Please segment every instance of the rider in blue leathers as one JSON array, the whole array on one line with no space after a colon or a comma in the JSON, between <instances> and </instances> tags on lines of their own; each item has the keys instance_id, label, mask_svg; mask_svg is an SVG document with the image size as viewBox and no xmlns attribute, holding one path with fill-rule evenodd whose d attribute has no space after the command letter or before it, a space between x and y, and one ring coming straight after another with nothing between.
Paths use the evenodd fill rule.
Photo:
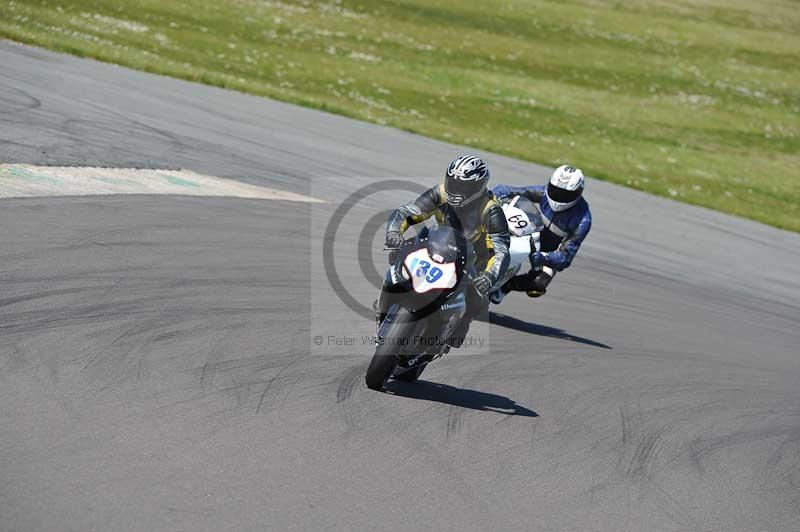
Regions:
<instances>
[{"instance_id":1,"label":"rider in blue leathers","mask_svg":"<svg viewBox=\"0 0 800 532\"><path fill-rule=\"evenodd\" d=\"M532 269L527 273L513 277L501 289L502 293L513 291L525 291L530 297L538 297L544 294L555 273L569 267L591 228L592 218L588 203L582 196L585 183L584 176L580 169L565 165L555 169L547 186L518 187L510 185L498 185L492 191L499 200L506 201L518 195L527 198L538 205L545 227L541 234L541 251L532 253L530 258Z\"/></svg>"}]
</instances>

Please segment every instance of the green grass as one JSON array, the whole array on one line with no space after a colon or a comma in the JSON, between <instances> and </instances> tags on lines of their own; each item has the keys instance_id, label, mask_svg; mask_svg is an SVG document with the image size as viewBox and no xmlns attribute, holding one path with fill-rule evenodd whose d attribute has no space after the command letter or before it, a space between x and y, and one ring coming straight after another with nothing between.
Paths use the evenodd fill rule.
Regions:
<instances>
[{"instance_id":1,"label":"green grass","mask_svg":"<svg viewBox=\"0 0 800 532\"><path fill-rule=\"evenodd\" d=\"M142 69L290 101L550 165L569 162L597 177L668 197L748 217L782 228L800 231L800 6L793 0L629 0L623 1L421 0L348 0L319 2L284 0L64 0L0 0L0 36Z\"/></svg>"}]
</instances>

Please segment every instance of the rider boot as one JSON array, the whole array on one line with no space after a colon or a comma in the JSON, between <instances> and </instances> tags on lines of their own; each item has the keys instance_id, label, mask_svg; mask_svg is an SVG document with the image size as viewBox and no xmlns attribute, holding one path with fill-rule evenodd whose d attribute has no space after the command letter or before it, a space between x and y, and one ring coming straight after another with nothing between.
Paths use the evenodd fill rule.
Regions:
<instances>
[{"instance_id":1,"label":"rider boot","mask_svg":"<svg viewBox=\"0 0 800 532\"><path fill-rule=\"evenodd\" d=\"M545 271L536 271L532 270L524 274L518 275L509 280L501 289L507 293L510 291L524 291L530 297L539 297L546 293L546 289L553 277Z\"/></svg>"}]
</instances>

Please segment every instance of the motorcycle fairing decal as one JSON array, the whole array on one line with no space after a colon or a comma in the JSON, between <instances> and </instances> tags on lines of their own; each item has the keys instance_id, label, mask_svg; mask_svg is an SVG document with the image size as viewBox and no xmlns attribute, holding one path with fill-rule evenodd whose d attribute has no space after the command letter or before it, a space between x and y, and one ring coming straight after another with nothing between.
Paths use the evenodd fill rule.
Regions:
<instances>
[{"instance_id":1,"label":"motorcycle fairing decal","mask_svg":"<svg viewBox=\"0 0 800 532\"><path fill-rule=\"evenodd\" d=\"M403 266L411 279L413 284L413 288L416 293L425 293L432 290L441 290L455 287L457 280L456 266L455 263L438 263L433 261L425 247L409 254L405 259Z\"/></svg>"},{"instance_id":2,"label":"motorcycle fairing decal","mask_svg":"<svg viewBox=\"0 0 800 532\"><path fill-rule=\"evenodd\" d=\"M447 302L439 306L442 311L447 311L451 310L465 307L466 303L463 290L460 292L456 293L455 297L452 296L448 297Z\"/></svg>"},{"instance_id":3,"label":"motorcycle fairing decal","mask_svg":"<svg viewBox=\"0 0 800 532\"><path fill-rule=\"evenodd\" d=\"M530 234L534 231L534 226L531 222L527 214L521 209L514 206L513 202L502 206L507 222L509 229L514 236L525 236Z\"/></svg>"},{"instance_id":4,"label":"motorcycle fairing decal","mask_svg":"<svg viewBox=\"0 0 800 532\"><path fill-rule=\"evenodd\" d=\"M466 306L465 305L465 301L461 300L453 303L449 303L443 304L440 307L441 310L451 310L457 308Z\"/></svg>"}]
</instances>

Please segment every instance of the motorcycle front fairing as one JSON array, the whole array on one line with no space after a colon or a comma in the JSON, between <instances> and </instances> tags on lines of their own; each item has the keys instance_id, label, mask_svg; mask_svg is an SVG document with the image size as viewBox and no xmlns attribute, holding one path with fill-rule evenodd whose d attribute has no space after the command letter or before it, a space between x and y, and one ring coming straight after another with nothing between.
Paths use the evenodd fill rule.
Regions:
<instances>
[{"instance_id":1,"label":"motorcycle front fairing","mask_svg":"<svg viewBox=\"0 0 800 532\"><path fill-rule=\"evenodd\" d=\"M387 272L385 280L384 293L388 299L385 304L388 310L387 315L378 332L379 339L384 336L383 332L395 318L400 306L406 308L411 314L416 322L413 335L409 344L398 348L397 355L401 357L410 357L406 362L424 360L428 361L446 352L446 347L453 344L451 336L466 312L466 303L465 290L468 285L463 275L452 289L419 293L414 291L412 279L405 279L402 273L398 272L395 264ZM412 247L406 254L406 257L415 251ZM402 266L403 262L402 258L398 258L397 264Z\"/></svg>"},{"instance_id":2,"label":"motorcycle front fairing","mask_svg":"<svg viewBox=\"0 0 800 532\"><path fill-rule=\"evenodd\" d=\"M407 240L395 253L392 263L385 276L383 290L392 296L392 302L401 304L411 312L427 315L438 310L441 302L453 292L460 289L463 283L466 260L465 240L451 228L439 226L430 231L426 227L412 240Z\"/></svg>"},{"instance_id":3,"label":"motorcycle front fairing","mask_svg":"<svg viewBox=\"0 0 800 532\"><path fill-rule=\"evenodd\" d=\"M462 237L449 228L435 228L430 233L425 227L415 239L407 241L395 253L393 262L385 276L380 308L387 309L387 315L391 316L397 312L398 305L407 309L419 324L415 334L424 341L424 345L439 345L447 341L466 311L465 291L469 285L466 273L468 261L466 257L469 249Z\"/></svg>"},{"instance_id":4,"label":"motorcycle front fairing","mask_svg":"<svg viewBox=\"0 0 800 532\"><path fill-rule=\"evenodd\" d=\"M529 264L529 257L532 252L540 250L540 233L544 227L541 215L538 210L538 206L526 198L520 196L516 196L502 206L511 235L509 249L510 263L506 273L496 286L501 286L512 277L526 270Z\"/></svg>"}]
</instances>

